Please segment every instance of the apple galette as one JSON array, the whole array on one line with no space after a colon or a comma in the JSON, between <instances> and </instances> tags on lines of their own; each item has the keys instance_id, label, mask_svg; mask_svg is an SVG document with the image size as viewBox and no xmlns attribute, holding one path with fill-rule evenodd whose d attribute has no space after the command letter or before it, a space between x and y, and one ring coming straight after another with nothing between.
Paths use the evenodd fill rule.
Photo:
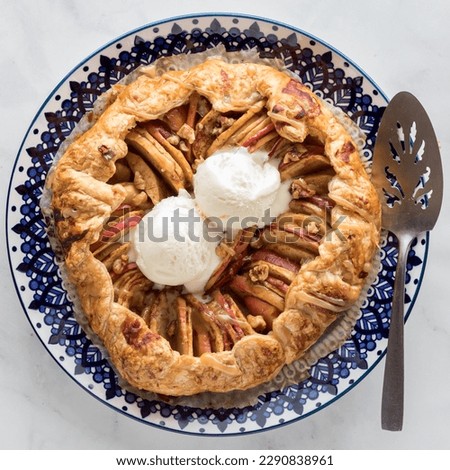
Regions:
<instances>
[{"instance_id":1,"label":"apple galette","mask_svg":"<svg viewBox=\"0 0 450 470\"><path fill-rule=\"evenodd\" d=\"M333 111L294 76L268 63L231 59L211 56L191 65L173 60L170 67L163 68L160 63L140 68L133 79L110 90L101 110L89 115L90 125L69 144L55 163L46 183L51 199L46 211L50 233L56 240L70 284L75 287L79 302L92 330L102 342L115 369L133 387L166 395L185 396L207 391L220 392L246 389L271 380L283 366L297 360L322 336L327 328L358 300L379 243L380 205L354 140Z\"/></svg>"}]
</instances>

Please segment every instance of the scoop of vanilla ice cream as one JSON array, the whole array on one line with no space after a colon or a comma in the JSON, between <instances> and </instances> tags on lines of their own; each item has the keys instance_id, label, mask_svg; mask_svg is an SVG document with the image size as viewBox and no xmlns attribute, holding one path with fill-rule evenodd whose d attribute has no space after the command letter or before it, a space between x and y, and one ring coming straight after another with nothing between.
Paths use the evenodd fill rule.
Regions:
<instances>
[{"instance_id":1,"label":"scoop of vanilla ice cream","mask_svg":"<svg viewBox=\"0 0 450 470\"><path fill-rule=\"evenodd\" d=\"M250 154L245 148L215 153L199 165L194 176L194 190L196 202L205 216L216 220L216 222L222 223L223 231L231 231L256 225L260 227L269 224L271 220L285 210L290 199L288 187L281 184L279 171L265 152L257 152ZM275 205L277 206L276 213L269 210Z\"/></svg>"},{"instance_id":2,"label":"scoop of vanilla ice cream","mask_svg":"<svg viewBox=\"0 0 450 470\"><path fill-rule=\"evenodd\" d=\"M187 290L193 293L203 292L204 285L219 264L221 260L215 251L217 244L205 237L205 222L196 208L194 201L186 191L180 191L180 195L167 198L158 203L141 221L133 234L131 239L134 253L138 267L146 277L156 283L171 286L184 285Z\"/></svg>"}]
</instances>

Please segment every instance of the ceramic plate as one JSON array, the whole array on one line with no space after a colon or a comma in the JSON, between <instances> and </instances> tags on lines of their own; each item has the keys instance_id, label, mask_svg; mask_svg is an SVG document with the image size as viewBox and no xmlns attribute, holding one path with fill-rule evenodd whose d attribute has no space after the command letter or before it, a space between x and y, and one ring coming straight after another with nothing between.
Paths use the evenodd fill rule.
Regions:
<instances>
[{"instance_id":1,"label":"ceramic plate","mask_svg":"<svg viewBox=\"0 0 450 470\"><path fill-rule=\"evenodd\" d=\"M257 405L237 409L199 409L146 400L121 388L114 372L99 350L90 342L74 318L72 304L65 290L49 244L39 206L44 180L59 147L71 132L84 113L90 110L99 95L141 64L148 64L161 56L198 52L222 44L228 50L257 49L261 54L278 57L312 89L323 98L344 110L367 135L363 158L370 161L380 119L388 100L370 77L348 58L333 47L297 28L265 19L239 15L207 14L175 18L147 25L120 37L89 56L63 79L46 100L29 127L17 156L10 182L7 212L7 241L11 270L23 308L35 332L52 357L82 388L116 410L143 423L166 429L188 433L214 435L247 433L269 429L305 418L334 402L362 379L378 363L386 348L394 272L397 254L393 238L388 237L381 250L381 268L361 309L361 315L350 338L343 346L318 362L312 369L310 379L279 391L260 396ZM406 291L406 313L410 313L424 272L429 236L425 235L413 245L409 255Z\"/></svg>"}]
</instances>

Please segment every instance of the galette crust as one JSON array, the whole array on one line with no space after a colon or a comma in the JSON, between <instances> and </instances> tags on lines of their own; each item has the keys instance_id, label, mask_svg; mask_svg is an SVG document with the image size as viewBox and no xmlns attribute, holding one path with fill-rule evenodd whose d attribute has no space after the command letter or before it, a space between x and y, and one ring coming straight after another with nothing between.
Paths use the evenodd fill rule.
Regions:
<instances>
[{"instance_id":1,"label":"galette crust","mask_svg":"<svg viewBox=\"0 0 450 470\"><path fill-rule=\"evenodd\" d=\"M80 303L91 328L103 343L114 366L122 377L134 387L167 395L190 395L206 391L221 392L246 389L272 379L283 366L301 357L323 334L329 325L358 299L379 243L380 229L380 204L375 190L362 164L356 144L334 114L308 88L286 73L261 63L229 63L218 58L211 58L188 69L168 71L161 74L152 66L146 67L134 82L117 87L111 100L92 127L71 143L52 170L47 182L50 191L54 233L63 251L65 269L71 284L75 286ZM112 281L106 267L90 252L90 246L98 240L104 222L126 197L123 186L106 182L114 175L117 162L127 156L126 137L138 123L158 119L170 110L187 102L194 91L211 102L213 109L221 112L245 111L263 102L278 134L292 142L303 142L308 135L322 142L335 173L329 184L329 198L336 203L331 211L331 224L336 227L320 243L318 256L303 265L286 293L285 310L274 320L271 333L250 335L243 338L229 351L203 354L199 357L184 355L172 349L168 341L151 330L140 316L114 301ZM171 170L182 181L185 175L178 165Z\"/></svg>"}]
</instances>

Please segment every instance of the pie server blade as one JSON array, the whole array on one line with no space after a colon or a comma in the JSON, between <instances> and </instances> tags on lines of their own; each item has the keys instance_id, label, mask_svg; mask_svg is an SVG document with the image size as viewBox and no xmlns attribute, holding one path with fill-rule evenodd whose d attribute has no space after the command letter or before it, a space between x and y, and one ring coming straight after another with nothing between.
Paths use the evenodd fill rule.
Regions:
<instances>
[{"instance_id":1,"label":"pie server blade","mask_svg":"<svg viewBox=\"0 0 450 470\"><path fill-rule=\"evenodd\" d=\"M389 103L382 118L374 150L372 179L379 192L382 208L382 227L395 235L398 241L398 258L395 276L393 298L382 397L382 429L400 431L403 425L404 387L404 317L405 271L410 244L420 233L433 229L438 218L442 202L443 188L442 166L438 142L430 120L425 110L418 100L410 92L399 92Z\"/></svg>"}]
</instances>

